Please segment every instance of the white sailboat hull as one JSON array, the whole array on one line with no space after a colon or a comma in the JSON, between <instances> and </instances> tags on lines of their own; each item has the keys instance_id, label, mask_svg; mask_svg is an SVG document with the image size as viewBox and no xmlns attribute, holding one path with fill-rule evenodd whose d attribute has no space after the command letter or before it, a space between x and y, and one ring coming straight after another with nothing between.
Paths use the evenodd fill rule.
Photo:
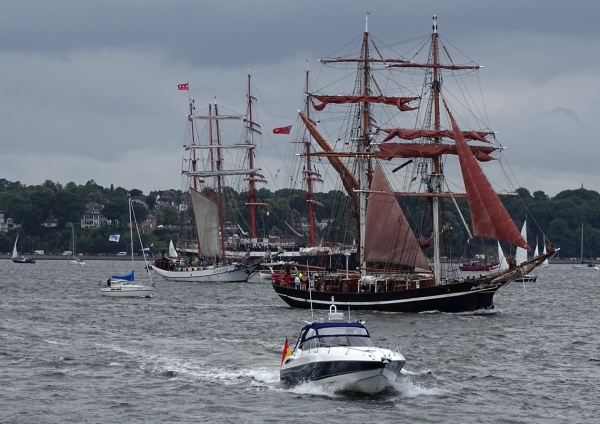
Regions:
<instances>
[{"instance_id":1,"label":"white sailboat hull","mask_svg":"<svg viewBox=\"0 0 600 424\"><path fill-rule=\"evenodd\" d=\"M142 297L149 298L153 297L153 287L136 284L118 283L113 282L110 287L101 287L100 291L102 296L109 297Z\"/></svg>"},{"instance_id":2,"label":"white sailboat hull","mask_svg":"<svg viewBox=\"0 0 600 424\"><path fill-rule=\"evenodd\" d=\"M211 267L204 269L201 267L187 267L178 269L171 271L164 270L152 265L152 268L155 272L168 281L177 282L245 282L257 266L247 267L242 267L238 264L216 267Z\"/></svg>"}]
</instances>

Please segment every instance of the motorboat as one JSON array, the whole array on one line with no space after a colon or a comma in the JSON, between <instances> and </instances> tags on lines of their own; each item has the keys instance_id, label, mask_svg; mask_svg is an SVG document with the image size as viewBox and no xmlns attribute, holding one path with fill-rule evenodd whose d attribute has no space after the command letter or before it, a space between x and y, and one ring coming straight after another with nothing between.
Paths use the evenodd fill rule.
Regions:
<instances>
[{"instance_id":1,"label":"motorboat","mask_svg":"<svg viewBox=\"0 0 600 424\"><path fill-rule=\"evenodd\" d=\"M336 307L333 303L330 307L329 320L325 322L314 322L303 327L293 350L290 350L286 339L280 371L280 380L293 386L305 382L314 382L325 385L332 384L340 384L343 389L368 394L378 393L393 382L400 373L405 363L405 357L398 352L373 346L369 332L362 322L342 322L343 314L337 312Z\"/></svg>"},{"instance_id":2,"label":"motorboat","mask_svg":"<svg viewBox=\"0 0 600 424\"><path fill-rule=\"evenodd\" d=\"M134 270L130 274L121 276L115 275L108 279L106 283L100 283L100 291L102 296L111 297L142 297L149 298L153 297L153 286L147 286L134 283Z\"/></svg>"}]
</instances>

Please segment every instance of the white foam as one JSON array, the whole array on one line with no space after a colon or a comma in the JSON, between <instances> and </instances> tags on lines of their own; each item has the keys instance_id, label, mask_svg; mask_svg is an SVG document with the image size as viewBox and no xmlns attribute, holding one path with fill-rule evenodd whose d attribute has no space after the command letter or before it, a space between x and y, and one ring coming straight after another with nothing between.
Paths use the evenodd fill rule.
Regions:
<instances>
[{"instance_id":1,"label":"white foam","mask_svg":"<svg viewBox=\"0 0 600 424\"><path fill-rule=\"evenodd\" d=\"M48 340L44 339L44 342L51 344L60 345L71 345L68 343L60 342L53 340Z\"/></svg>"},{"instance_id":2,"label":"white foam","mask_svg":"<svg viewBox=\"0 0 600 424\"><path fill-rule=\"evenodd\" d=\"M424 387L418 384L413 382L408 378L401 378L392 383L392 387L401 394L402 397L409 398L413 398L424 395L429 396L441 395L446 392L444 390L437 388L430 388Z\"/></svg>"},{"instance_id":3,"label":"white foam","mask_svg":"<svg viewBox=\"0 0 600 424\"><path fill-rule=\"evenodd\" d=\"M432 371L429 370L424 370L416 372L417 371L411 371L405 368L404 367L401 371L401 374L405 375L420 376L428 374Z\"/></svg>"}]
</instances>

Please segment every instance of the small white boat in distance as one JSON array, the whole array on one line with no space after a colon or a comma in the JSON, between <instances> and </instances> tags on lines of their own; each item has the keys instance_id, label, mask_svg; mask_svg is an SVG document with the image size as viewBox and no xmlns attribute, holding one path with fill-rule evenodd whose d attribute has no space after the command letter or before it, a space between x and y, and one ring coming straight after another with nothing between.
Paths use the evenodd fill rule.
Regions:
<instances>
[{"instance_id":1,"label":"small white boat in distance","mask_svg":"<svg viewBox=\"0 0 600 424\"><path fill-rule=\"evenodd\" d=\"M289 348L287 340L284 349L280 371L280 380L292 385L310 381L322 384L341 384L344 389L369 394L378 393L393 382L405 364L405 358L401 353L373 346L367 328L360 322L347 322L337 321L344 315L337 312L336 307L332 304L330 308L330 322L314 322L302 328L293 352Z\"/></svg>"},{"instance_id":2,"label":"small white boat in distance","mask_svg":"<svg viewBox=\"0 0 600 424\"><path fill-rule=\"evenodd\" d=\"M108 279L106 283L101 285L101 295L109 297L144 297L149 298L153 297L153 286L146 286L134 283L134 270L130 274L121 276L115 275Z\"/></svg>"}]
</instances>

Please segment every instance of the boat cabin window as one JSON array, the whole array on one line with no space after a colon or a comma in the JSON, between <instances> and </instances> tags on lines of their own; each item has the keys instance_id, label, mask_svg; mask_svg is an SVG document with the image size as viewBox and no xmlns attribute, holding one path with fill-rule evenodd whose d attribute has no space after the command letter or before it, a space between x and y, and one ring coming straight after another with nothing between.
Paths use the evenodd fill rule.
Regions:
<instances>
[{"instance_id":1,"label":"boat cabin window","mask_svg":"<svg viewBox=\"0 0 600 424\"><path fill-rule=\"evenodd\" d=\"M304 336L304 341L300 347L303 350L318 348L327 348L337 346L344 346L348 347L363 346L370 347L372 344L368 332L365 328L355 327L331 327L327 328L321 328L316 331L313 329L309 329Z\"/></svg>"}]
</instances>

